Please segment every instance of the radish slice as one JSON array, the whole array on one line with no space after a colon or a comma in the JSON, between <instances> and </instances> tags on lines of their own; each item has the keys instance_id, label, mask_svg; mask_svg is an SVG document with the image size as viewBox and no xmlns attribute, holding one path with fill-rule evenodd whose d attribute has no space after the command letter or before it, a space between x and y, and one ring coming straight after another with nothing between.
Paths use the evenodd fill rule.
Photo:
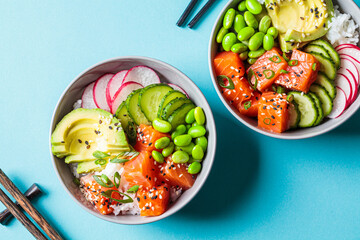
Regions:
<instances>
[{"instance_id":1,"label":"radish slice","mask_svg":"<svg viewBox=\"0 0 360 240\"><path fill-rule=\"evenodd\" d=\"M359 63L360 63L360 49L356 47L344 47L338 50L337 51L341 58L344 55L348 56L352 59Z\"/></svg>"},{"instance_id":2,"label":"radish slice","mask_svg":"<svg viewBox=\"0 0 360 240\"><path fill-rule=\"evenodd\" d=\"M82 95L82 103L81 107L87 109L93 109L97 108L97 107L94 100L93 95L93 90L95 83L94 81L93 83L89 84L84 90L83 94Z\"/></svg>"},{"instance_id":3,"label":"radish slice","mask_svg":"<svg viewBox=\"0 0 360 240\"><path fill-rule=\"evenodd\" d=\"M189 96L186 92L186 91L182 89L182 88L177 85L171 83L167 84L175 90L177 90L183 93L189 98Z\"/></svg>"},{"instance_id":4,"label":"radish slice","mask_svg":"<svg viewBox=\"0 0 360 240\"><path fill-rule=\"evenodd\" d=\"M124 78L128 70L123 70L114 75L109 82L106 89L106 96L107 102L111 109L111 103L112 105L113 98L116 93L120 88Z\"/></svg>"},{"instance_id":5,"label":"radish slice","mask_svg":"<svg viewBox=\"0 0 360 240\"><path fill-rule=\"evenodd\" d=\"M356 80L358 86L360 83L360 64L358 64L351 59L351 58L346 56L342 56L341 58L341 62L345 61L344 62L344 64L345 68L349 70L354 76Z\"/></svg>"},{"instance_id":6,"label":"radish slice","mask_svg":"<svg viewBox=\"0 0 360 240\"><path fill-rule=\"evenodd\" d=\"M343 44L339 45L334 49L338 51L344 48L352 48L356 49L360 51L360 48L358 46L351 44Z\"/></svg>"},{"instance_id":7,"label":"radish slice","mask_svg":"<svg viewBox=\"0 0 360 240\"><path fill-rule=\"evenodd\" d=\"M350 81L347 76L341 73L338 73L336 78L334 82L335 86L341 88L344 92L348 103L350 102L352 95L353 90L352 89L352 83L351 85Z\"/></svg>"},{"instance_id":8,"label":"radish slice","mask_svg":"<svg viewBox=\"0 0 360 240\"><path fill-rule=\"evenodd\" d=\"M117 91L114 97L114 101L112 103L112 107L111 111L113 114L116 113L117 109L123 101L125 101L130 93L133 91L144 87L140 84L136 82L127 82L123 84L122 84L121 88Z\"/></svg>"},{"instance_id":9,"label":"radish slice","mask_svg":"<svg viewBox=\"0 0 360 240\"><path fill-rule=\"evenodd\" d=\"M156 74L154 70L146 66L135 66L128 71L122 83L123 84L127 82L135 82L145 87L151 84L160 83L160 79L158 75Z\"/></svg>"},{"instance_id":10,"label":"radish slice","mask_svg":"<svg viewBox=\"0 0 360 240\"><path fill-rule=\"evenodd\" d=\"M94 90L93 89L94 99L95 103L97 107L107 111L110 111L110 107L107 102L106 95L106 89L109 82L114 75L115 74L106 74L97 79L99 80L97 80L95 83Z\"/></svg>"},{"instance_id":11,"label":"radish slice","mask_svg":"<svg viewBox=\"0 0 360 240\"><path fill-rule=\"evenodd\" d=\"M349 96L349 102L351 103L352 101L355 97L357 93L357 80L356 80L354 75L348 70L350 69L345 68L341 68L338 70L338 74L342 74L342 75L346 76L346 77L349 81L351 89L351 96Z\"/></svg>"},{"instance_id":12,"label":"radish slice","mask_svg":"<svg viewBox=\"0 0 360 240\"><path fill-rule=\"evenodd\" d=\"M347 105L346 95L344 91L341 88L337 87L337 94L334 100L333 101L333 108L332 112L326 117L333 118L337 118L342 115L342 114L345 110L346 109L348 104Z\"/></svg>"}]
</instances>

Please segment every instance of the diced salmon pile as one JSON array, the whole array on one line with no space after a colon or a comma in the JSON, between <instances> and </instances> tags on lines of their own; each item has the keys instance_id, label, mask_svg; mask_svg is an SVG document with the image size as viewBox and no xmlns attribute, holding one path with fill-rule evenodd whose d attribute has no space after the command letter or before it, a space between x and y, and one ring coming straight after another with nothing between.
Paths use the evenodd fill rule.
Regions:
<instances>
[{"instance_id":1,"label":"diced salmon pile","mask_svg":"<svg viewBox=\"0 0 360 240\"><path fill-rule=\"evenodd\" d=\"M157 216L163 214L167 209L169 203L170 195L169 191L169 187L167 184L163 184L152 188L150 189L142 189L138 191L137 196L137 200L139 204L139 207L141 211L140 215L143 216Z\"/></svg>"},{"instance_id":2,"label":"diced salmon pile","mask_svg":"<svg viewBox=\"0 0 360 240\"><path fill-rule=\"evenodd\" d=\"M286 62L279 48L274 48L265 53L252 65L247 70L245 76L244 65L239 56L239 55L230 51L218 53L214 59L214 67L216 74L223 82L219 82L219 87L224 97L242 114L249 117L258 117L258 126L269 131L279 133L288 130L289 120L289 114L287 98L286 94L278 94L274 92L277 86L281 86L289 90L308 92L311 84L316 80L320 65L318 61L310 54L301 51L297 49L293 50L290 61Z\"/></svg>"}]
</instances>

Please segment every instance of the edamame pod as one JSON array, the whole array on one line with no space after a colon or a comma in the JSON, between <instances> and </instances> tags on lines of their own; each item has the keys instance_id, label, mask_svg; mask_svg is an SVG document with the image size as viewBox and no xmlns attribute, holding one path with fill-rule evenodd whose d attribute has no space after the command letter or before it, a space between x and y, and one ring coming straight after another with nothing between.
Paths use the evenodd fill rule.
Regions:
<instances>
[{"instance_id":1,"label":"edamame pod","mask_svg":"<svg viewBox=\"0 0 360 240\"><path fill-rule=\"evenodd\" d=\"M208 145L208 141L206 137L204 136L200 137L199 137L195 139L195 141L196 145L200 145L203 149L204 153L206 150Z\"/></svg>"},{"instance_id":2,"label":"edamame pod","mask_svg":"<svg viewBox=\"0 0 360 240\"><path fill-rule=\"evenodd\" d=\"M154 145L156 149L163 149L167 147L170 143L170 139L167 137L163 137L161 138L157 140L156 140Z\"/></svg>"},{"instance_id":3,"label":"edamame pod","mask_svg":"<svg viewBox=\"0 0 360 240\"><path fill-rule=\"evenodd\" d=\"M222 26L218 33L216 38L216 42L218 43L222 43L224 37L228 32L228 30L223 27Z\"/></svg>"},{"instance_id":4,"label":"edamame pod","mask_svg":"<svg viewBox=\"0 0 360 240\"><path fill-rule=\"evenodd\" d=\"M197 162L192 162L194 163L191 163L188 169L188 172L191 174L196 174L200 172L202 166L201 163Z\"/></svg>"},{"instance_id":5,"label":"edamame pod","mask_svg":"<svg viewBox=\"0 0 360 240\"><path fill-rule=\"evenodd\" d=\"M205 122L206 118L202 108L200 107L196 107L194 113L195 120L198 124L203 125Z\"/></svg>"},{"instance_id":6,"label":"edamame pod","mask_svg":"<svg viewBox=\"0 0 360 240\"><path fill-rule=\"evenodd\" d=\"M250 51L248 55L249 58L258 58L264 54L266 52L265 49L261 48L255 51Z\"/></svg>"},{"instance_id":7,"label":"edamame pod","mask_svg":"<svg viewBox=\"0 0 360 240\"><path fill-rule=\"evenodd\" d=\"M177 126L175 130L171 135L171 138L174 139L178 136L184 134L187 130L186 126L182 124L182 125Z\"/></svg>"},{"instance_id":8,"label":"edamame pod","mask_svg":"<svg viewBox=\"0 0 360 240\"><path fill-rule=\"evenodd\" d=\"M234 29L237 33L242 29L245 27L246 27L246 25L243 15L239 14L238 13L235 17L234 24Z\"/></svg>"},{"instance_id":9,"label":"edamame pod","mask_svg":"<svg viewBox=\"0 0 360 240\"><path fill-rule=\"evenodd\" d=\"M223 26L225 29L229 29L231 28L234 21L236 12L235 9L231 8L230 9L229 8L225 14L223 21Z\"/></svg>"},{"instance_id":10,"label":"edamame pod","mask_svg":"<svg viewBox=\"0 0 360 240\"><path fill-rule=\"evenodd\" d=\"M263 42L263 37L264 39L265 34L261 32L258 32L256 33L250 38L249 43L249 48L251 51L255 51L259 49Z\"/></svg>"},{"instance_id":11,"label":"edamame pod","mask_svg":"<svg viewBox=\"0 0 360 240\"><path fill-rule=\"evenodd\" d=\"M243 42L244 41L245 41L251 38L255 33L255 29L251 27L246 27L242 29L241 29L238 34L237 37L238 40Z\"/></svg>"},{"instance_id":12,"label":"edamame pod","mask_svg":"<svg viewBox=\"0 0 360 240\"><path fill-rule=\"evenodd\" d=\"M244 18L246 23L248 26L253 28L256 29L258 28L258 24L259 24L257 20L253 14L249 11L246 11L244 14Z\"/></svg>"},{"instance_id":13,"label":"edamame pod","mask_svg":"<svg viewBox=\"0 0 360 240\"><path fill-rule=\"evenodd\" d=\"M154 160L160 163L164 163L164 158L162 154L161 153L154 150L152 152L152 156Z\"/></svg>"},{"instance_id":14,"label":"edamame pod","mask_svg":"<svg viewBox=\"0 0 360 240\"><path fill-rule=\"evenodd\" d=\"M274 39L272 35L268 34L267 33L264 37L263 41L263 45L264 49L268 51L272 49L274 46Z\"/></svg>"},{"instance_id":15,"label":"edamame pod","mask_svg":"<svg viewBox=\"0 0 360 240\"><path fill-rule=\"evenodd\" d=\"M190 155L192 154L192 150L195 145L192 141L189 145L181 147L177 146L175 146L175 150L177 151L181 150L179 151L184 151Z\"/></svg>"},{"instance_id":16,"label":"edamame pod","mask_svg":"<svg viewBox=\"0 0 360 240\"><path fill-rule=\"evenodd\" d=\"M189 161L189 156L186 152L182 151L177 151L173 153L172 158L173 162L178 164L183 163L185 163Z\"/></svg>"},{"instance_id":17,"label":"edamame pod","mask_svg":"<svg viewBox=\"0 0 360 240\"><path fill-rule=\"evenodd\" d=\"M235 33L231 32L229 33L227 33L224 37L222 43L222 47L223 47L225 51L230 51L231 47L236 43L236 37Z\"/></svg>"},{"instance_id":18,"label":"edamame pod","mask_svg":"<svg viewBox=\"0 0 360 240\"><path fill-rule=\"evenodd\" d=\"M267 34L272 35L275 40L278 36L278 30L274 27L270 27L267 32Z\"/></svg>"},{"instance_id":19,"label":"edamame pod","mask_svg":"<svg viewBox=\"0 0 360 240\"><path fill-rule=\"evenodd\" d=\"M162 133L167 133L171 131L172 127L170 123L164 120L158 119L160 118L155 118L153 121L152 125L154 129Z\"/></svg>"},{"instance_id":20,"label":"edamame pod","mask_svg":"<svg viewBox=\"0 0 360 240\"><path fill-rule=\"evenodd\" d=\"M259 27L259 31L260 31L266 34L269 28L270 28L271 22L272 22L270 17L267 15L266 15L260 20Z\"/></svg>"},{"instance_id":21,"label":"edamame pod","mask_svg":"<svg viewBox=\"0 0 360 240\"><path fill-rule=\"evenodd\" d=\"M235 44L231 47L231 51L235 53L241 53L247 50L248 48L245 44L241 43L237 43Z\"/></svg>"},{"instance_id":22,"label":"edamame pod","mask_svg":"<svg viewBox=\"0 0 360 240\"><path fill-rule=\"evenodd\" d=\"M192 124L195 120L194 113L195 109L191 109L193 110L190 110L187 114L185 118L185 122L188 124Z\"/></svg>"},{"instance_id":23,"label":"edamame pod","mask_svg":"<svg viewBox=\"0 0 360 240\"><path fill-rule=\"evenodd\" d=\"M240 59L243 61L245 61L248 57L248 51L246 51L244 52L239 54Z\"/></svg>"},{"instance_id":24,"label":"edamame pod","mask_svg":"<svg viewBox=\"0 0 360 240\"><path fill-rule=\"evenodd\" d=\"M188 134L185 134L175 137L174 142L174 144L181 147L186 146L190 144L192 139L191 135Z\"/></svg>"},{"instance_id":25,"label":"edamame pod","mask_svg":"<svg viewBox=\"0 0 360 240\"><path fill-rule=\"evenodd\" d=\"M239 11L244 12L247 10L246 3L246 1L243 1L239 3L238 8Z\"/></svg>"},{"instance_id":26,"label":"edamame pod","mask_svg":"<svg viewBox=\"0 0 360 240\"><path fill-rule=\"evenodd\" d=\"M175 147L174 143L171 142L168 147L167 147L162 150L162 154L165 158L166 157L170 156L173 152Z\"/></svg>"},{"instance_id":27,"label":"edamame pod","mask_svg":"<svg viewBox=\"0 0 360 240\"><path fill-rule=\"evenodd\" d=\"M195 159L203 159L204 155L204 152L201 146L199 145L195 145L193 149L192 150L192 157Z\"/></svg>"},{"instance_id":28,"label":"edamame pod","mask_svg":"<svg viewBox=\"0 0 360 240\"><path fill-rule=\"evenodd\" d=\"M202 126L194 126L189 129L188 134L193 138L195 138L203 136L206 134L206 129Z\"/></svg>"},{"instance_id":29,"label":"edamame pod","mask_svg":"<svg viewBox=\"0 0 360 240\"><path fill-rule=\"evenodd\" d=\"M246 0L246 7L251 13L256 15L261 13L262 11L262 5L256 0Z\"/></svg>"}]
</instances>

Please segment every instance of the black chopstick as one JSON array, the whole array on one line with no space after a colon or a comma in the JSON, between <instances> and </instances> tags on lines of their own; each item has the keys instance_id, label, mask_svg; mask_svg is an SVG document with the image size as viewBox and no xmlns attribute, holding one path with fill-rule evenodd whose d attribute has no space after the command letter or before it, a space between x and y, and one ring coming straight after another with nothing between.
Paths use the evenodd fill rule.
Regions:
<instances>
[{"instance_id":1,"label":"black chopstick","mask_svg":"<svg viewBox=\"0 0 360 240\"><path fill-rule=\"evenodd\" d=\"M189 28L193 28L197 23L200 19L208 10L216 0L208 0L208 1L203 7L197 14L190 22L188 25Z\"/></svg>"},{"instance_id":2,"label":"black chopstick","mask_svg":"<svg viewBox=\"0 0 360 240\"><path fill-rule=\"evenodd\" d=\"M176 24L177 26L181 27L184 22L196 4L198 0L191 0L187 7L181 16Z\"/></svg>"}]
</instances>

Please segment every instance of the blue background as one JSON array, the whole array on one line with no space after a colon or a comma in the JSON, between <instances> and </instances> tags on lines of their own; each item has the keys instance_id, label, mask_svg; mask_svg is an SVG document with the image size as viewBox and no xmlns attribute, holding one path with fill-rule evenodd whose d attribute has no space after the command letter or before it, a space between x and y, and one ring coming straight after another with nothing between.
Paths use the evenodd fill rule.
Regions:
<instances>
[{"instance_id":1,"label":"blue background","mask_svg":"<svg viewBox=\"0 0 360 240\"><path fill-rule=\"evenodd\" d=\"M23 192L35 181L47 192L34 204L66 239L190 239L360 239L360 111L336 130L321 136L305 140L293 141L280 140L266 137L248 129L236 120L223 106L212 85L208 68L208 42L211 30L217 16L227 1L219 0L194 30L176 27L175 23L189 1L162 0L54 1L20 1L2 0L0 11L0 57L1 155L0 166ZM48 138L51 116L60 95L73 78L90 66L105 59L126 55L142 55L156 58L174 65L194 80L204 93L210 103L216 120L218 137L217 155L212 172L204 187L192 202L176 214L160 222L139 226L118 225L101 220L82 210L66 193L56 176L50 159ZM17 221L12 221L8 227L0 226L0 239L32 239L32 235ZM202 0L197 6L196 13L206 1Z\"/></svg>"}]
</instances>

